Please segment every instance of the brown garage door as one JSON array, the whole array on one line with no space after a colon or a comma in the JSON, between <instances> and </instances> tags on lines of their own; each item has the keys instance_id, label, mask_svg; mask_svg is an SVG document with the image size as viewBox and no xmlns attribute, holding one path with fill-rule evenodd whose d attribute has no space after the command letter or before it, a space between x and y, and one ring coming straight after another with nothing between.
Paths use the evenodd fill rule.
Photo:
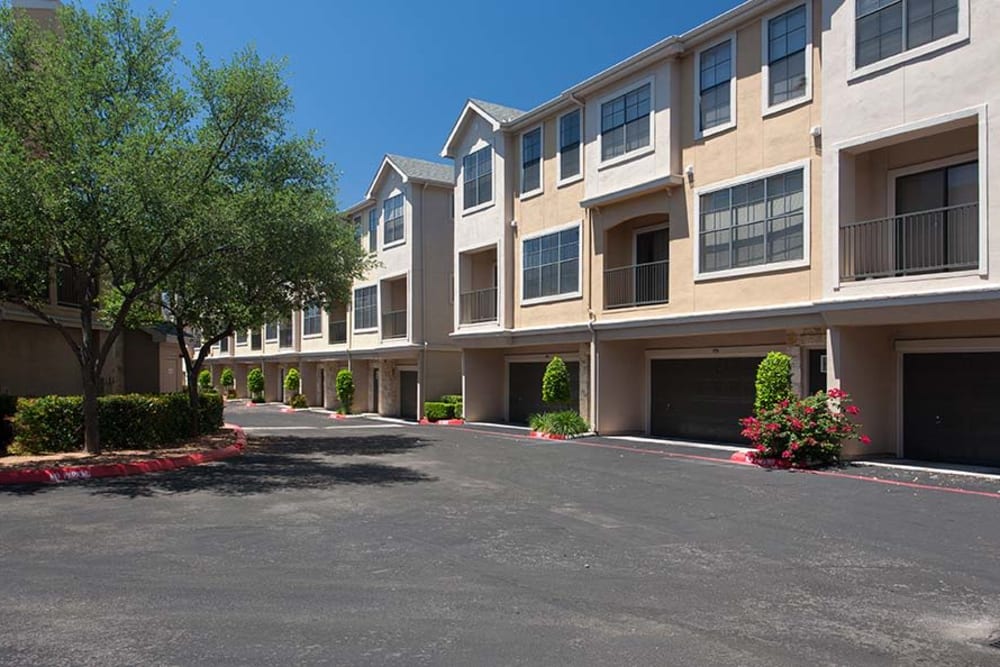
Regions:
<instances>
[{"instance_id":1,"label":"brown garage door","mask_svg":"<svg viewBox=\"0 0 1000 667\"><path fill-rule=\"evenodd\" d=\"M414 371L401 370L399 374L400 390L400 416L405 419L417 419L417 413L418 373Z\"/></svg>"},{"instance_id":2,"label":"brown garage door","mask_svg":"<svg viewBox=\"0 0 1000 667\"><path fill-rule=\"evenodd\" d=\"M509 364L508 420L512 423L527 424L531 414L544 412L554 408L543 403L541 397L542 378L548 362L517 362ZM570 378L571 398L570 408L575 409L579 406L579 362L566 362Z\"/></svg>"},{"instance_id":3,"label":"brown garage door","mask_svg":"<svg viewBox=\"0 0 1000 667\"><path fill-rule=\"evenodd\" d=\"M746 444L740 433L739 419L752 414L755 391L754 384L759 358L713 358L709 359L682 359L652 360L651 365L651 432L655 435L688 440Z\"/></svg>"},{"instance_id":4,"label":"brown garage door","mask_svg":"<svg viewBox=\"0 0 1000 667\"><path fill-rule=\"evenodd\" d=\"M903 421L904 455L909 458L998 466L1000 460L1000 352L907 354L903 358Z\"/></svg>"}]
</instances>

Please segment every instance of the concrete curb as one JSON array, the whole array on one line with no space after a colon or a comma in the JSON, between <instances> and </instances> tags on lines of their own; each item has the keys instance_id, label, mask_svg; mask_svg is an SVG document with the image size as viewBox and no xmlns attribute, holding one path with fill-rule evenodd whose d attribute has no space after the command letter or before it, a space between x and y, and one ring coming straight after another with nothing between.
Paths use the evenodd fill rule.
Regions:
<instances>
[{"instance_id":1,"label":"concrete curb","mask_svg":"<svg viewBox=\"0 0 1000 667\"><path fill-rule=\"evenodd\" d=\"M553 434L544 432L530 431L527 437L539 439L556 440L562 441L565 440L572 440L576 439L596 436L594 432L589 432L572 435Z\"/></svg>"},{"instance_id":2,"label":"concrete curb","mask_svg":"<svg viewBox=\"0 0 1000 667\"><path fill-rule=\"evenodd\" d=\"M225 423L224 427L233 430L236 436L236 443L223 448L174 457L164 457L130 463L102 464L87 466L61 466L46 468L14 470L0 473L0 485L21 484L54 484L62 482L143 474L183 468L242 455L247 442L245 433L241 427Z\"/></svg>"},{"instance_id":3,"label":"concrete curb","mask_svg":"<svg viewBox=\"0 0 1000 667\"><path fill-rule=\"evenodd\" d=\"M465 423L464 419L455 419L429 420L426 418L421 418L418 424L425 425L457 426L466 424Z\"/></svg>"}]
</instances>

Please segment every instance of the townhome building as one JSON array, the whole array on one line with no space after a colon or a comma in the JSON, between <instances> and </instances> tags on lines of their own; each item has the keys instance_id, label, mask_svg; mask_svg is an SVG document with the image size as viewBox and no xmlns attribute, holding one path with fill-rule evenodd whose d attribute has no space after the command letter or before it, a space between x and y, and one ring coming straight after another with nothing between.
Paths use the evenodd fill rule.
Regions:
<instances>
[{"instance_id":1,"label":"townhome building","mask_svg":"<svg viewBox=\"0 0 1000 667\"><path fill-rule=\"evenodd\" d=\"M921 459L1000 465L1000 418L996 409L1000 355L1000 167L997 155L1000 83L995 74L1000 46L993 32L1000 26L1000 4L991 0L823 0L822 9L824 55L822 111L825 245L824 312L830 327L828 365L832 383L856 395L875 452Z\"/></svg>"},{"instance_id":2,"label":"townhome building","mask_svg":"<svg viewBox=\"0 0 1000 667\"><path fill-rule=\"evenodd\" d=\"M469 100L442 152L456 161L456 340L463 350L466 414L471 418L522 422L541 408L540 381L546 361L558 353L573 371L574 402L597 430L604 434L637 433L706 441L739 442L738 419L751 411L756 363L771 349L786 351L794 360L794 380L800 392L826 387L822 361L826 346L825 323L814 302L822 296L821 225L820 5L810 2L749 2L681 36L667 38L525 113ZM494 190L486 203L473 199L483 154L493 154L488 166ZM479 309L480 294L496 286L496 316L490 308Z\"/></svg>"},{"instance_id":3,"label":"townhome building","mask_svg":"<svg viewBox=\"0 0 1000 667\"><path fill-rule=\"evenodd\" d=\"M248 370L260 367L265 375L265 399L273 401L285 400L284 378L289 369L296 368L301 376L301 390L310 405L339 408L335 388L336 373L345 368L351 369L356 389L353 410L414 419L421 416L424 401L460 392L461 355L449 338L453 307L451 293L453 242L452 197L452 166L395 155L385 155L363 200L344 210L358 231L358 240L373 256L375 266L353 285L351 302L324 310L316 305L290 314L287 318L220 342L209 361L215 377L227 366L233 369L238 395L245 396Z\"/></svg>"}]
</instances>

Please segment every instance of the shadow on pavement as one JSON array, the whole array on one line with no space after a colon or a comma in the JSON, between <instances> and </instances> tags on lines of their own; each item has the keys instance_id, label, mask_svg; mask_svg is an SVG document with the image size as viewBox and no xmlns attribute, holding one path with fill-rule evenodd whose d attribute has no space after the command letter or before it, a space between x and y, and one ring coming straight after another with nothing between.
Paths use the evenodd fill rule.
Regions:
<instances>
[{"instance_id":1,"label":"shadow on pavement","mask_svg":"<svg viewBox=\"0 0 1000 667\"><path fill-rule=\"evenodd\" d=\"M225 461L166 472L72 483L73 487L85 489L96 495L128 497L148 497L160 494L203 492L226 496L255 495L285 490L326 489L336 485L363 485L382 486L434 481L438 479L410 467L390 465L377 461L342 463L331 457L358 456L375 456L404 453L427 446L429 442L412 437L380 435L368 437L303 438L287 437L251 438L244 456ZM60 489L58 485L23 485L19 486L0 486L0 495L32 495Z\"/></svg>"}]
</instances>

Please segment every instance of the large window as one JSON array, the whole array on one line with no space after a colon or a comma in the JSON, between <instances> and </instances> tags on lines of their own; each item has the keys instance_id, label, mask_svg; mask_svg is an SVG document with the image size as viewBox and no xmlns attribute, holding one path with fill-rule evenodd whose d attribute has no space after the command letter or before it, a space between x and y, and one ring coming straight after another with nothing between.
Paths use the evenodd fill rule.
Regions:
<instances>
[{"instance_id":1,"label":"large window","mask_svg":"<svg viewBox=\"0 0 1000 667\"><path fill-rule=\"evenodd\" d=\"M651 84L648 83L602 104L601 111L601 148L602 160L606 160L626 154L649 145L650 141L651 105Z\"/></svg>"},{"instance_id":2,"label":"large window","mask_svg":"<svg viewBox=\"0 0 1000 667\"><path fill-rule=\"evenodd\" d=\"M278 322L268 322L265 327L265 340L269 342L278 340Z\"/></svg>"},{"instance_id":3,"label":"large window","mask_svg":"<svg viewBox=\"0 0 1000 667\"><path fill-rule=\"evenodd\" d=\"M463 208L468 209L492 201L492 147L487 146L463 158L463 177L464 187Z\"/></svg>"},{"instance_id":4,"label":"large window","mask_svg":"<svg viewBox=\"0 0 1000 667\"><path fill-rule=\"evenodd\" d=\"M802 168L699 195L699 233L700 273L706 273L804 259L804 172Z\"/></svg>"},{"instance_id":5,"label":"large window","mask_svg":"<svg viewBox=\"0 0 1000 667\"><path fill-rule=\"evenodd\" d=\"M728 125L732 120L733 40L732 38L699 53L697 66L698 78L698 115L699 131L703 133L716 127Z\"/></svg>"},{"instance_id":6,"label":"large window","mask_svg":"<svg viewBox=\"0 0 1000 667\"><path fill-rule=\"evenodd\" d=\"M579 175L581 171L581 113L578 109L562 116L559 120L559 180L565 180Z\"/></svg>"},{"instance_id":7,"label":"large window","mask_svg":"<svg viewBox=\"0 0 1000 667\"><path fill-rule=\"evenodd\" d=\"M807 46L809 42L807 21L808 15L806 6L802 5L773 18L767 22L767 87L768 103L772 106L806 97L808 92L807 61L808 53Z\"/></svg>"},{"instance_id":8,"label":"large window","mask_svg":"<svg viewBox=\"0 0 1000 667\"><path fill-rule=\"evenodd\" d=\"M959 0L855 0L856 20L855 30L856 40L856 66L861 67L959 32L958 20Z\"/></svg>"},{"instance_id":9,"label":"large window","mask_svg":"<svg viewBox=\"0 0 1000 667\"><path fill-rule=\"evenodd\" d=\"M302 313L302 326L303 336L320 335L322 327L321 311L318 306L312 305L306 307Z\"/></svg>"},{"instance_id":10,"label":"large window","mask_svg":"<svg viewBox=\"0 0 1000 667\"><path fill-rule=\"evenodd\" d=\"M261 350L262 346L261 331L259 327L251 331L250 346L250 350Z\"/></svg>"},{"instance_id":11,"label":"large window","mask_svg":"<svg viewBox=\"0 0 1000 667\"><path fill-rule=\"evenodd\" d=\"M377 252L378 246L378 212L377 208L371 208L368 213L368 224L367 228L368 242L368 252Z\"/></svg>"},{"instance_id":12,"label":"large window","mask_svg":"<svg viewBox=\"0 0 1000 667\"><path fill-rule=\"evenodd\" d=\"M579 225L572 228L529 239L523 240L523 300L527 300L559 295L579 292Z\"/></svg>"},{"instance_id":13,"label":"large window","mask_svg":"<svg viewBox=\"0 0 1000 667\"><path fill-rule=\"evenodd\" d=\"M248 341L248 332L245 330L235 332L235 344L238 346L245 346Z\"/></svg>"},{"instance_id":14,"label":"large window","mask_svg":"<svg viewBox=\"0 0 1000 667\"><path fill-rule=\"evenodd\" d=\"M229 351L229 342L230 340L228 336L226 336L219 341L219 346L220 352L225 353Z\"/></svg>"},{"instance_id":15,"label":"large window","mask_svg":"<svg viewBox=\"0 0 1000 667\"><path fill-rule=\"evenodd\" d=\"M354 330L376 329L378 325L377 314L377 286L372 286L359 288L354 291L354 301L353 305L354 313Z\"/></svg>"},{"instance_id":16,"label":"large window","mask_svg":"<svg viewBox=\"0 0 1000 667\"><path fill-rule=\"evenodd\" d=\"M383 211L384 225L383 232L384 236L383 241L383 245L388 245L397 242L402 241L404 237L404 198L401 193L384 201L383 206Z\"/></svg>"},{"instance_id":17,"label":"large window","mask_svg":"<svg viewBox=\"0 0 1000 667\"><path fill-rule=\"evenodd\" d=\"M521 146L522 165L521 172L521 194L528 193L541 190L542 186L541 180L542 148L542 128L538 127L522 135Z\"/></svg>"}]
</instances>

